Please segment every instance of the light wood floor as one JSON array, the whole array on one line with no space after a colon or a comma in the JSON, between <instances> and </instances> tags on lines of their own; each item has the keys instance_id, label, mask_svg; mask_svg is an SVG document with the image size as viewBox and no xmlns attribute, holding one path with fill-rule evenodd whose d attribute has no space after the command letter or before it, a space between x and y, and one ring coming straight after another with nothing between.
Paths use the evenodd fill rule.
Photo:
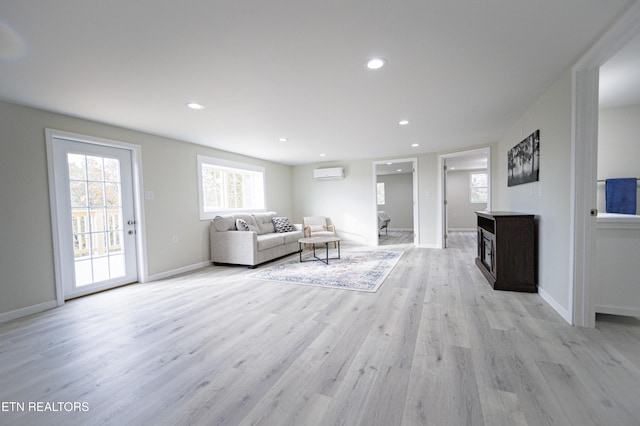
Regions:
<instances>
[{"instance_id":1,"label":"light wood floor","mask_svg":"<svg viewBox=\"0 0 640 426\"><path fill-rule=\"evenodd\" d=\"M474 234L456 233L447 250L416 249L410 247L377 293L372 294L252 280L247 268L213 267L159 282L135 285L69 302L59 309L0 325L0 402L85 402L90 410L78 413L44 412L0 412L0 424L129 425L251 425L536 425L640 425L640 320L601 316L596 329L571 328L536 295L493 291L474 265Z\"/></svg>"},{"instance_id":2,"label":"light wood floor","mask_svg":"<svg viewBox=\"0 0 640 426\"><path fill-rule=\"evenodd\" d=\"M378 245L385 245L408 244L413 244L414 240L414 231L392 230L387 231L383 230L380 234L378 240L379 240Z\"/></svg>"}]
</instances>

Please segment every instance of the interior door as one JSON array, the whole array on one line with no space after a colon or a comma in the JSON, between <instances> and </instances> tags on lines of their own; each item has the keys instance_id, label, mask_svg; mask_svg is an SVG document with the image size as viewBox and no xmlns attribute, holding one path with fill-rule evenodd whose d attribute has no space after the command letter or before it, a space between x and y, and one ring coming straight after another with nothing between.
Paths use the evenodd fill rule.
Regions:
<instances>
[{"instance_id":1,"label":"interior door","mask_svg":"<svg viewBox=\"0 0 640 426\"><path fill-rule=\"evenodd\" d=\"M133 193L132 156L130 150L54 137L52 143L57 234L53 237L58 247L60 262L59 276L61 281L65 300L137 281L136 223Z\"/></svg>"}]
</instances>

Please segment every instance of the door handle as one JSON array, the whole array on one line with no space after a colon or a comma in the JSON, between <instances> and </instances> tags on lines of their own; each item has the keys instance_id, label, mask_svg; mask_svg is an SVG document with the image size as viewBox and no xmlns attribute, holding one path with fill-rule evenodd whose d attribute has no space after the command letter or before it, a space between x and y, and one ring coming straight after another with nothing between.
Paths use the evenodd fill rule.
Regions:
<instances>
[{"instance_id":1,"label":"door handle","mask_svg":"<svg viewBox=\"0 0 640 426\"><path fill-rule=\"evenodd\" d=\"M136 233L134 230L129 230L128 233L130 235L132 235Z\"/></svg>"},{"instance_id":2,"label":"door handle","mask_svg":"<svg viewBox=\"0 0 640 426\"><path fill-rule=\"evenodd\" d=\"M135 220L130 220L126 223L129 225L135 225L136 221L135 223Z\"/></svg>"}]
</instances>

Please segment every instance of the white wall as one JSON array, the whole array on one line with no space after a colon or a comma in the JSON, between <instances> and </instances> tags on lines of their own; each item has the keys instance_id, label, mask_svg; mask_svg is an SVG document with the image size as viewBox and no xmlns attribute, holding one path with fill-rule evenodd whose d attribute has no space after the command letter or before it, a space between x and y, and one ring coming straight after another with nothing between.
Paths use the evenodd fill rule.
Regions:
<instances>
[{"instance_id":1,"label":"white wall","mask_svg":"<svg viewBox=\"0 0 640 426\"><path fill-rule=\"evenodd\" d=\"M148 271L151 276L209 261L208 221L200 221L198 212L196 155L200 154L266 166L267 208L288 216L292 215L291 184L291 167L250 158L183 142L7 103L0 103L0 315L55 300L54 272L45 144L45 128L51 128L85 135L142 145L143 175L144 189L154 191L156 199L145 202L145 222L147 234ZM178 235L179 244L171 244L171 235Z\"/></svg>"},{"instance_id":2,"label":"white wall","mask_svg":"<svg viewBox=\"0 0 640 426\"><path fill-rule=\"evenodd\" d=\"M572 274L570 266L570 189L572 89L571 72L567 70L530 108L507 132L498 142L497 164L494 164L493 192L495 202L493 210L508 210L535 214L537 219L538 239L538 281L540 294L567 319L570 302L570 282ZM536 129L540 129L540 181L507 188L507 151Z\"/></svg>"},{"instance_id":3,"label":"white wall","mask_svg":"<svg viewBox=\"0 0 640 426\"><path fill-rule=\"evenodd\" d=\"M385 185L385 205L378 205L378 211L385 211L391 219L389 226L390 229L398 229L413 230L413 175L405 173L402 174L378 175L378 182L383 182Z\"/></svg>"},{"instance_id":4,"label":"white wall","mask_svg":"<svg viewBox=\"0 0 640 426\"><path fill-rule=\"evenodd\" d=\"M339 235L346 240L359 244L370 244L372 233L376 232L377 222L373 222L374 212L375 189L373 185L373 161L361 160L347 162L298 166L294 167L292 172L294 209L293 218L296 223L302 223L303 217L308 216L325 216L330 218L337 229ZM343 167L345 172L345 178L337 180L321 180L317 181L313 179L313 169L321 167Z\"/></svg>"},{"instance_id":5,"label":"white wall","mask_svg":"<svg viewBox=\"0 0 640 426\"><path fill-rule=\"evenodd\" d=\"M372 159L316 164L293 167L292 178L294 209L293 219L300 224L304 216L320 215L330 217L343 238L357 244L375 245L377 241L377 228L375 179ZM419 227L418 237L420 246L436 246L436 239L438 167L436 154L424 154L418 156L418 181ZM343 167L345 171L345 178L340 180L314 181L312 177L312 170L319 167Z\"/></svg>"},{"instance_id":6,"label":"white wall","mask_svg":"<svg viewBox=\"0 0 640 426\"><path fill-rule=\"evenodd\" d=\"M447 223L449 229L476 229L477 218L474 212L480 210L486 210L487 203L471 203L470 198L470 174L474 172L487 172L486 168L476 170L447 171L447 203L448 217Z\"/></svg>"},{"instance_id":7,"label":"white wall","mask_svg":"<svg viewBox=\"0 0 640 426\"><path fill-rule=\"evenodd\" d=\"M604 109L599 111L598 154L598 181L609 178L640 177L640 105L631 107ZM597 187L598 205L598 210L602 212L606 211L605 183L599 183ZM637 212L640 212L640 196L637 196Z\"/></svg>"},{"instance_id":8,"label":"white wall","mask_svg":"<svg viewBox=\"0 0 640 426\"><path fill-rule=\"evenodd\" d=\"M418 176L419 232L419 245L422 247L438 247L440 238L437 228L438 219L441 211L441 207L438 198L440 189L439 169L438 156L434 152L433 154L425 154L418 156L418 167L419 171Z\"/></svg>"}]
</instances>

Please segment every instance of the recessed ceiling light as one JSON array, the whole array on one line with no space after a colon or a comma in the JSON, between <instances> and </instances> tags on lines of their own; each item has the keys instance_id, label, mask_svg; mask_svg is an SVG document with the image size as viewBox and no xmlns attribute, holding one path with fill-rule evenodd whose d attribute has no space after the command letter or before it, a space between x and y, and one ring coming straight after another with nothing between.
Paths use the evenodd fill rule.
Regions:
<instances>
[{"instance_id":1,"label":"recessed ceiling light","mask_svg":"<svg viewBox=\"0 0 640 426\"><path fill-rule=\"evenodd\" d=\"M385 163L388 165L392 165L394 163L390 162Z\"/></svg>"},{"instance_id":2,"label":"recessed ceiling light","mask_svg":"<svg viewBox=\"0 0 640 426\"><path fill-rule=\"evenodd\" d=\"M456 169L456 167L452 167L449 169L454 170Z\"/></svg>"},{"instance_id":3,"label":"recessed ceiling light","mask_svg":"<svg viewBox=\"0 0 640 426\"><path fill-rule=\"evenodd\" d=\"M204 109L204 106L198 103L194 102L190 102L186 104L187 106L188 107L195 110L200 110Z\"/></svg>"},{"instance_id":4,"label":"recessed ceiling light","mask_svg":"<svg viewBox=\"0 0 640 426\"><path fill-rule=\"evenodd\" d=\"M415 143L410 146L412 147L419 147L419 144L417 143Z\"/></svg>"},{"instance_id":5,"label":"recessed ceiling light","mask_svg":"<svg viewBox=\"0 0 640 426\"><path fill-rule=\"evenodd\" d=\"M280 137L279 140L281 142L287 142L288 140L288 139L284 137Z\"/></svg>"},{"instance_id":6,"label":"recessed ceiling light","mask_svg":"<svg viewBox=\"0 0 640 426\"><path fill-rule=\"evenodd\" d=\"M387 63L386 59L382 58L373 58L366 62L366 68L372 70L376 70L381 68L385 66Z\"/></svg>"},{"instance_id":7,"label":"recessed ceiling light","mask_svg":"<svg viewBox=\"0 0 640 426\"><path fill-rule=\"evenodd\" d=\"M401 169L397 169L397 172L401 172L403 170Z\"/></svg>"},{"instance_id":8,"label":"recessed ceiling light","mask_svg":"<svg viewBox=\"0 0 640 426\"><path fill-rule=\"evenodd\" d=\"M398 123L399 125L403 126L409 124L409 121L405 119L398 121Z\"/></svg>"},{"instance_id":9,"label":"recessed ceiling light","mask_svg":"<svg viewBox=\"0 0 640 426\"><path fill-rule=\"evenodd\" d=\"M321 152L320 157L324 157L327 155L323 153L322 154Z\"/></svg>"}]
</instances>

